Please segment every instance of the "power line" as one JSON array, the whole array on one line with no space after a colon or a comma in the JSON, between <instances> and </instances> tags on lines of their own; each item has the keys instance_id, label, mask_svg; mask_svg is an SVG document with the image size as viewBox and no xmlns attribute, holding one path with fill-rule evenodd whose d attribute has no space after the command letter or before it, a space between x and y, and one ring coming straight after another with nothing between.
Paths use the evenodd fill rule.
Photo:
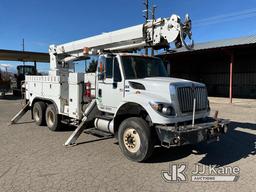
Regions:
<instances>
[{"instance_id":1,"label":"power line","mask_svg":"<svg viewBox=\"0 0 256 192\"><path fill-rule=\"evenodd\" d=\"M251 13L255 13L256 12L256 8L252 9L249 9L241 11L231 13L223 14L215 16L202 19L195 21L198 22L202 22L210 20L218 19L222 19L224 16L224 18L226 17L230 17L240 15Z\"/></svg>"},{"instance_id":2,"label":"power line","mask_svg":"<svg viewBox=\"0 0 256 192\"><path fill-rule=\"evenodd\" d=\"M237 12L225 14L217 15L218 16L209 17L204 19L196 20L193 23L193 25L197 27L201 26L205 26L220 23L230 21L239 20L247 18L254 17L256 16L256 9L247 9L249 10L245 10Z\"/></svg>"}]
</instances>

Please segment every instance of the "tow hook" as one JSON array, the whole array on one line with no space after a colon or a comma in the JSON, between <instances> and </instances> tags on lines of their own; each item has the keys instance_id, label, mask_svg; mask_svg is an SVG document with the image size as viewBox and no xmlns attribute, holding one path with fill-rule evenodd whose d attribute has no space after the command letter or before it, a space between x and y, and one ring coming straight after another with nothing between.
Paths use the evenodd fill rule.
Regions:
<instances>
[{"instance_id":1,"label":"tow hook","mask_svg":"<svg viewBox=\"0 0 256 192\"><path fill-rule=\"evenodd\" d=\"M180 143L180 137L178 137L180 136L176 137L173 139L173 143L176 145Z\"/></svg>"}]
</instances>

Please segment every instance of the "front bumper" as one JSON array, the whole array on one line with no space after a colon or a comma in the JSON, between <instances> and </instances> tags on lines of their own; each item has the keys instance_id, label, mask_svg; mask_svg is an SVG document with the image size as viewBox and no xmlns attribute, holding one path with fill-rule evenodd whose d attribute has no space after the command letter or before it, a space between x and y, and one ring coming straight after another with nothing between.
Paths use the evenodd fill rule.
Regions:
<instances>
[{"instance_id":1,"label":"front bumper","mask_svg":"<svg viewBox=\"0 0 256 192\"><path fill-rule=\"evenodd\" d=\"M219 119L207 118L203 120L201 120L196 122L194 126L191 125L190 122L185 123L182 125L177 125L177 124L172 126L160 125L156 125L155 127L162 146L166 147L187 145L188 144L196 144L205 141L215 141L219 139L219 136L226 133L228 129L229 120Z\"/></svg>"}]
</instances>

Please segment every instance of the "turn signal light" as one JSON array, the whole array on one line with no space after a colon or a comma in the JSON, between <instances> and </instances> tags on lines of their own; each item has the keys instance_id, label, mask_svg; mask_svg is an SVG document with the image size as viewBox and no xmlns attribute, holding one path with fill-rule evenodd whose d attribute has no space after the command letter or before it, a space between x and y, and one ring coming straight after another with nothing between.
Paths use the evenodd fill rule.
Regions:
<instances>
[{"instance_id":1,"label":"turn signal light","mask_svg":"<svg viewBox=\"0 0 256 192\"><path fill-rule=\"evenodd\" d=\"M83 53L84 55L88 55L89 53L89 48L88 47L84 47L83 49Z\"/></svg>"}]
</instances>

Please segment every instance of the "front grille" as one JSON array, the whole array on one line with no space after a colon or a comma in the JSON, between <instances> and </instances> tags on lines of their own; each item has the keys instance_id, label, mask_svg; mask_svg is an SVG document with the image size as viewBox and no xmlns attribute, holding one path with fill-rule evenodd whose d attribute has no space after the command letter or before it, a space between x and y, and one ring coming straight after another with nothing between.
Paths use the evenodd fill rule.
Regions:
<instances>
[{"instance_id":1,"label":"front grille","mask_svg":"<svg viewBox=\"0 0 256 192\"><path fill-rule=\"evenodd\" d=\"M195 87L194 89L191 87L178 87L177 90L178 98L180 109L182 113L188 113L193 111L193 100L195 96L196 102L196 109L194 110L199 111L206 110L208 101L207 100L207 91L205 87Z\"/></svg>"}]
</instances>

